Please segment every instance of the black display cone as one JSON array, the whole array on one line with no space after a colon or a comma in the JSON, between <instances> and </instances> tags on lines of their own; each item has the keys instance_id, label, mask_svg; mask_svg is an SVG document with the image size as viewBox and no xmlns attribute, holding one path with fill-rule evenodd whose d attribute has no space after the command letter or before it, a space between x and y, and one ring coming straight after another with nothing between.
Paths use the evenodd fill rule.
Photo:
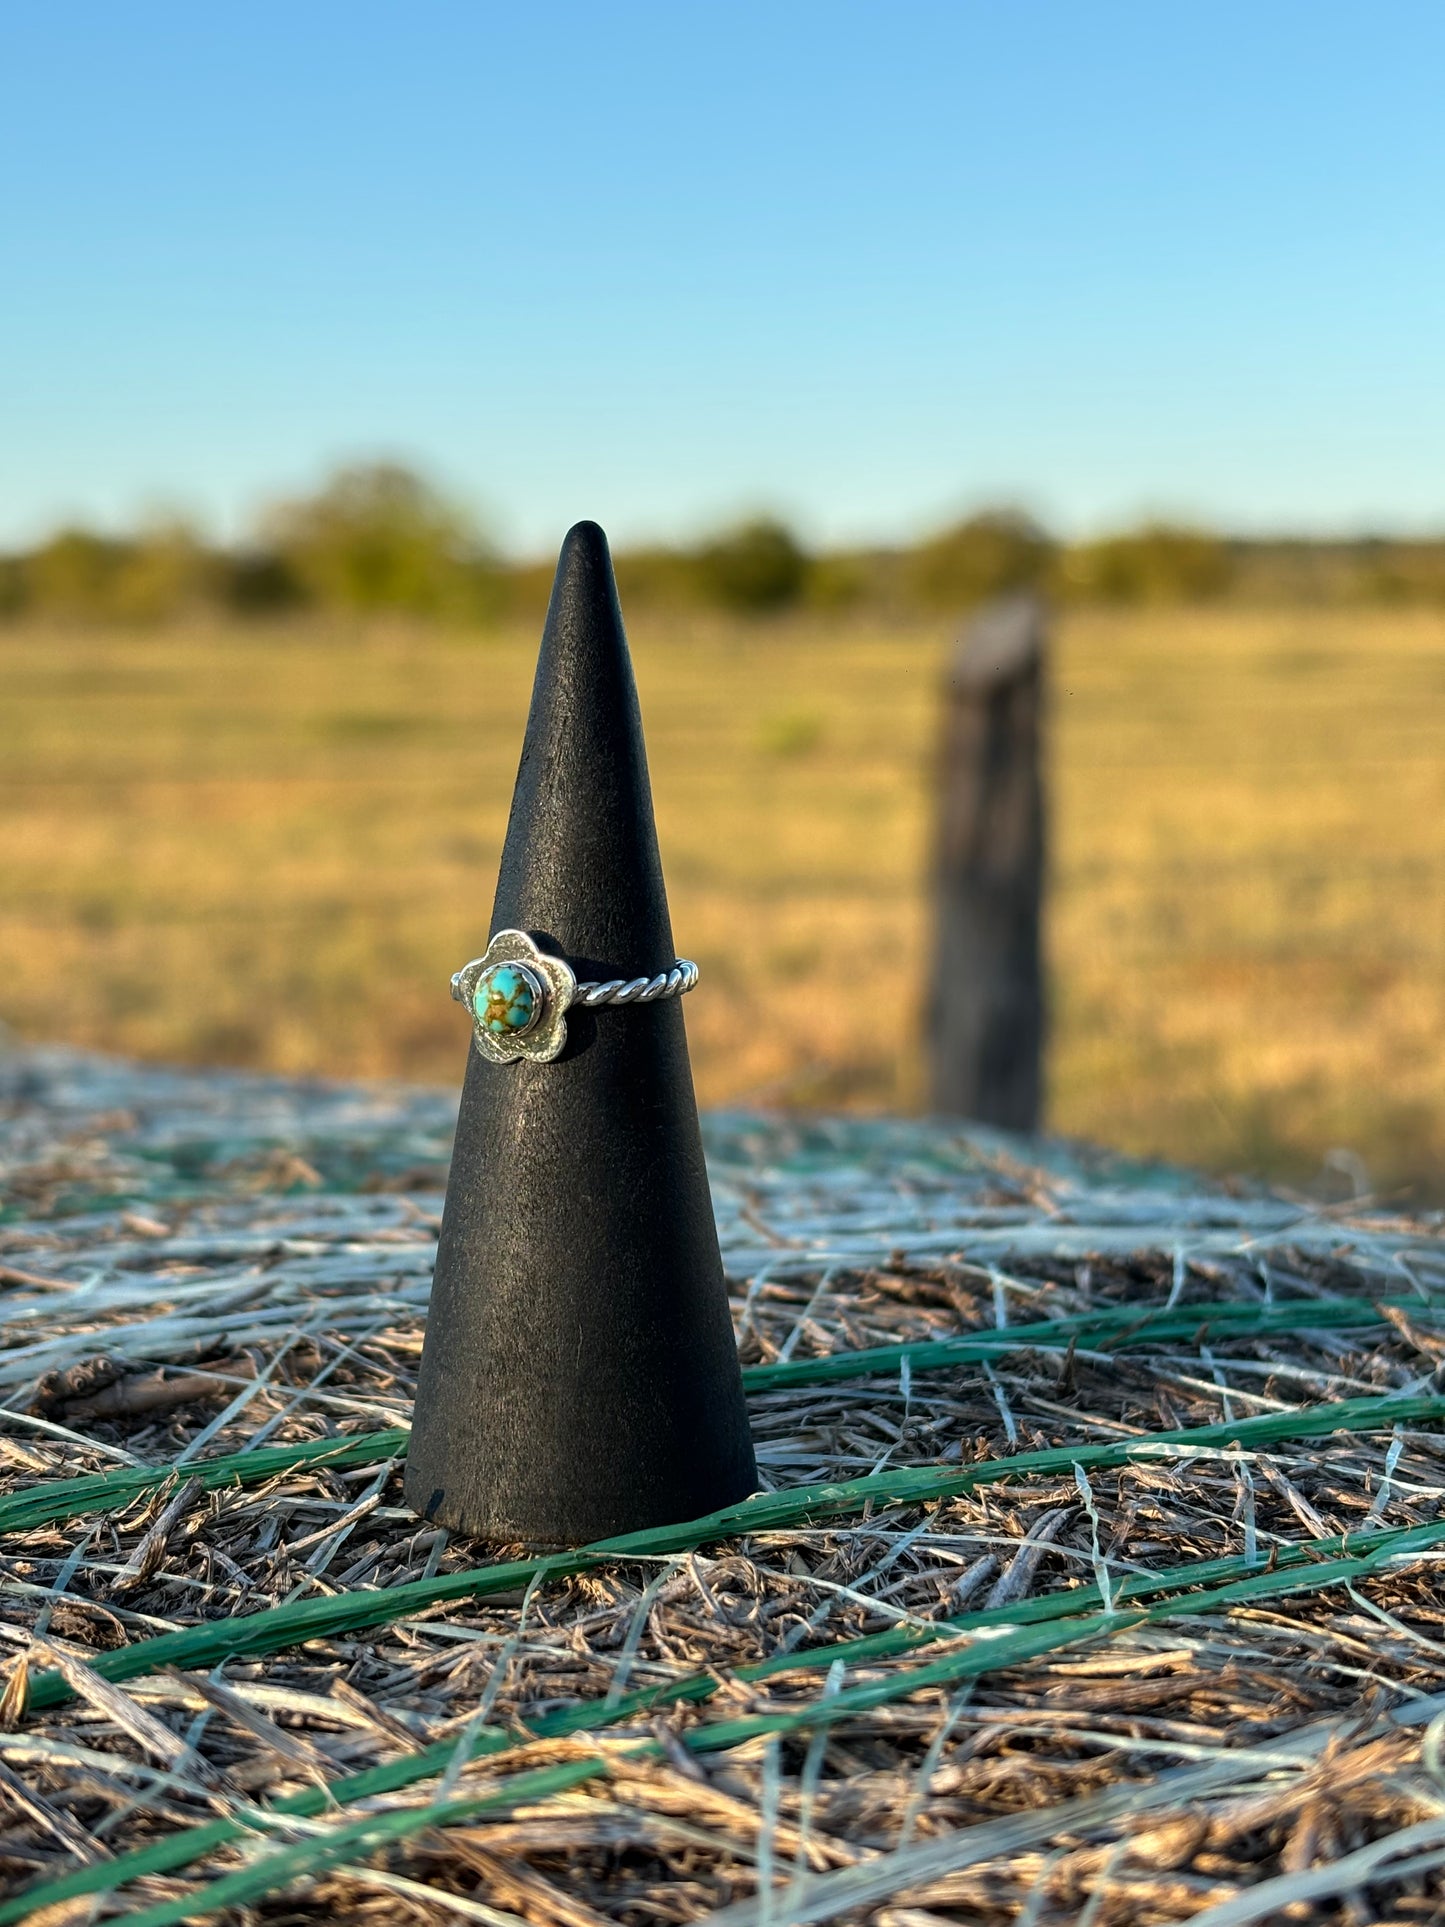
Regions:
<instances>
[{"instance_id":1,"label":"black display cone","mask_svg":"<svg viewBox=\"0 0 1445 1927\"><path fill-rule=\"evenodd\" d=\"M754 1491L756 1473L700 1138L681 1004L676 997L646 1005L569 1011L566 1047L554 1062L490 1063L470 1046L404 1480L407 1501L428 1519L467 1535L545 1546L580 1543L703 1514ZM603 981L666 972L676 959L654 823L640 715L606 539L596 524L579 523L564 540L548 612L493 911L492 930L521 929L571 964L579 980Z\"/></svg>"}]
</instances>

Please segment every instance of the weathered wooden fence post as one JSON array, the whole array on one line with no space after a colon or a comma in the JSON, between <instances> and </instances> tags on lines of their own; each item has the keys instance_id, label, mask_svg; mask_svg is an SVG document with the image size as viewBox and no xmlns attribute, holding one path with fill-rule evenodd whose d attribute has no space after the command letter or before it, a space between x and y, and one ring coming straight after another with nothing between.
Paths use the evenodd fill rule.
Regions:
<instances>
[{"instance_id":1,"label":"weathered wooden fence post","mask_svg":"<svg viewBox=\"0 0 1445 1927\"><path fill-rule=\"evenodd\" d=\"M1038 1127L1041 1103L1044 1024L1041 937L1044 837L1040 753L1046 626L1042 605L1021 595L990 603L971 620L957 644L946 679L934 869L935 947L928 1027L932 1108L1023 1131Z\"/></svg>"}]
</instances>

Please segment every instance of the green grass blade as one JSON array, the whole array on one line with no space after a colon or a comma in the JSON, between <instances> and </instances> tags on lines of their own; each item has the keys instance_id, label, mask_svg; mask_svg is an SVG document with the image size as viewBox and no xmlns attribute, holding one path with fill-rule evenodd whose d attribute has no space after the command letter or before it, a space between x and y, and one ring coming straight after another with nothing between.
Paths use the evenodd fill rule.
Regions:
<instances>
[{"instance_id":1,"label":"green grass blade","mask_svg":"<svg viewBox=\"0 0 1445 1927\"><path fill-rule=\"evenodd\" d=\"M1127 1631L1142 1624L1202 1614L1287 1593L1312 1591L1367 1576L1387 1559L1401 1557L1398 1547L1366 1556L1322 1561L1303 1571L1261 1573L1248 1580L1128 1612L1096 1613L1071 1618L1061 1627L1027 1628L835 1693L799 1708L705 1723L680 1735L683 1744L696 1753L721 1752L761 1737L817 1730L933 1687L952 1684ZM536 1802L609 1772L605 1758L522 1773L501 1789L422 1805L348 1823L277 1853L264 1855L198 1892L128 1914L133 1927L170 1927L197 1916L259 1900L295 1883L432 1828L471 1820L488 1810ZM658 1757L663 1750L657 1740L643 1739L627 1750L634 1757ZM1419 1529L1419 1534L1445 1538L1445 1525Z\"/></svg>"},{"instance_id":2,"label":"green grass blade","mask_svg":"<svg viewBox=\"0 0 1445 1927\"><path fill-rule=\"evenodd\" d=\"M0 1532L23 1531L70 1517L102 1515L120 1510L161 1490L169 1482L183 1478L199 1478L207 1490L261 1484L295 1470L366 1465L404 1454L410 1433L402 1427L350 1437L316 1440L189 1462L183 1467L123 1467L111 1472L39 1483L0 1498Z\"/></svg>"},{"instance_id":3,"label":"green grass blade","mask_svg":"<svg viewBox=\"0 0 1445 1927\"><path fill-rule=\"evenodd\" d=\"M1159 1343L1175 1337L1197 1343L1297 1329L1302 1325L1317 1328L1375 1327L1388 1323L1379 1310L1381 1304L1409 1304L1422 1324L1432 1323L1432 1310L1420 1306L1418 1299L1327 1299L1268 1306L1251 1304L1190 1306L1144 1311L1126 1308L943 1339L910 1342L748 1367L743 1373L746 1390L761 1391L808 1384L837 1382L894 1371L906 1356L912 1371L942 1369L1026 1349L1061 1349L1072 1339L1088 1347L1096 1340L1118 1349Z\"/></svg>"},{"instance_id":4,"label":"green grass blade","mask_svg":"<svg viewBox=\"0 0 1445 1927\"><path fill-rule=\"evenodd\" d=\"M322 1836L262 1857L234 1873L220 1877L198 1895L185 1896L127 1913L133 1927L165 1927L225 1908L237 1906L338 1865L353 1862L425 1828L472 1819L492 1808L537 1803L607 1772L603 1759L568 1761L517 1775L505 1790L406 1809L347 1823Z\"/></svg>"},{"instance_id":5,"label":"green grass blade","mask_svg":"<svg viewBox=\"0 0 1445 1927\"><path fill-rule=\"evenodd\" d=\"M905 1626L769 1658L738 1669L734 1677L751 1684L781 1673L827 1669L839 1658L850 1664L892 1657L964 1634L1002 1626L1079 1618L1099 1611L1098 1587L1089 1585L1047 1593L1036 1599L943 1620L927 1627ZM109 1892L147 1874L174 1870L251 1831L244 1822L221 1820L184 1829L111 1862L84 1868L0 1906L0 1927L8 1927L30 1911L87 1893ZM1187 1563L1161 1572L1129 1576L1119 1583L1114 1598L1138 1601L1214 1588L1197 1594L1205 1611L1225 1596L1217 1589L1254 1578L1283 1588L1286 1574L1304 1564L1312 1568L1302 1585L1318 1583L1323 1562L1346 1554L1349 1534L1279 1547L1273 1572L1264 1575L1240 1556ZM456 1745L449 1739L384 1765L288 1796L274 1803L277 1815L315 1816L329 1808L395 1791L445 1771ZM641 1713L674 1704L706 1700L718 1689L714 1674L698 1673L627 1694L609 1708L601 1701L585 1701L533 1720L526 1731L531 1740L556 1738L627 1722ZM1385 1530L1355 1537L1351 1559L1371 1568L1445 1542L1444 1520L1431 1526ZM473 1758L510 1751L527 1742L500 1728L488 1727L475 1736Z\"/></svg>"},{"instance_id":6,"label":"green grass blade","mask_svg":"<svg viewBox=\"0 0 1445 1927\"><path fill-rule=\"evenodd\" d=\"M1431 1323L1432 1312L1411 1298L1339 1299L1281 1305L1216 1305L1145 1311L1123 1308L1011 1327L1004 1331L906 1343L748 1367L742 1372L746 1391L761 1392L895 1373L906 1358L912 1371L944 1370L1030 1348L1062 1349L1069 1341L1110 1343L1116 1350L1177 1339L1204 1342L1295 1329L1301 1322L1320 1328L1365 1328L1384 1324L1380 1304L1408 1304L1416 1321ZM177 1469L132 1467L68 1480L45 1481L0 1499L0 1533L22 1531L78 1516L95 1517L119 1510L161 1490ZM409 1435L402 1427L346 1439L314 1441L232 1454L186 1465L184 1475L201 1477L208 1490L253 1485L290 1472L325 1465L356 1467L404 1454Z\"/></svg>"},{"instance_id":7,"label":"green grass blade","mask_svg":"<svg viewBox=\"0 0 1445 1927\"><path fill-rule=\"evenodd\" d=\"M1157 1453L1236 1444L1249 1448L1341 1430L1359 1431L1445 1417L1445 1394L1336 1401L1291 1412L1086 1446L1051 1448L965 1467L898 1468L837 1484L821 1484L760 1495L701 1518L601 1541L573 1551L473 1568L387 1588L298 1601L242 1617L208 1622L95 1656L90 1663L105 1679L122 1680L169 1665L201 1669L242 1654L270 1653L307 1641L395 1621L433 1605L514 1590L538 1578L569 1576L616 1559L665 1556L723 1538L789 1528L874 1507L924 1503L1012 1479L1066 1473L1075 1465L1104 1469ZM55 1671L34 1680L30 1703L37 1711L64 1701L71 1690Z\"/></svg>"}]
</instances>

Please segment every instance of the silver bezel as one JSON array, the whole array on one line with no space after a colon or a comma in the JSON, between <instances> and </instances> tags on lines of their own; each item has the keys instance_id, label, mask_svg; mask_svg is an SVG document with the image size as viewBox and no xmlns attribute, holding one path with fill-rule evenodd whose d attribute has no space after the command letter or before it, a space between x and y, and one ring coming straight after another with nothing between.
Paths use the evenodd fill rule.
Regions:
<instances>
[{"instance_id":1,"label":"silver bezel","mask_svg":"<svg viewBox=\"0 0 1445 1927\"><path fill-rule=\"evenodd\" d=\"M576 993L576 978L570 966L562 959L541 951L527 932L509 929L495 933L484 956L465 965L454 979L455 992L472 1018L474 1046L487 1061L501 1065L524 1059L544 1063L553 1061L565 1046L567 1034L565 1015ZM542 993L542 1009L530 1028L502 1043L487 1032L476 1017L472 1001L478 980L491 967L504 962L522 966L538 983Z\"/></svg>"}]
</instances>

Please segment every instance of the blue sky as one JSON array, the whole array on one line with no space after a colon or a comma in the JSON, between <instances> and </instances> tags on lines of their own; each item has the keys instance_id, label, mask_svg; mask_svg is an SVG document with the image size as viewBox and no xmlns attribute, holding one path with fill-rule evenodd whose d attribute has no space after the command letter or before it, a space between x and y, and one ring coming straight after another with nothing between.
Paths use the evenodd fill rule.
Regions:
<instances>
[{"instance_id":1,"label":"blue sky","mask_svg":"<svg viewBox=\"0 0 1445 1927\"><path fill-rule=\"evenodd\" d=\"M173 503L232 533L270 496L311 486L335 460L384 453L413 459L472 502L509 547L545 551L573 518L593 515L621 540L688 534L760 505L789 514L812 539L904 537L984 502L1011 500L1074 532L1161 512L1246 528L1445 528L1445 9L1424 4L847 4L512 5L253 0L230 7L79 1L0 13L0 540L21 540L69 515L116 523Z\"/></svg>"}]
</instances>

